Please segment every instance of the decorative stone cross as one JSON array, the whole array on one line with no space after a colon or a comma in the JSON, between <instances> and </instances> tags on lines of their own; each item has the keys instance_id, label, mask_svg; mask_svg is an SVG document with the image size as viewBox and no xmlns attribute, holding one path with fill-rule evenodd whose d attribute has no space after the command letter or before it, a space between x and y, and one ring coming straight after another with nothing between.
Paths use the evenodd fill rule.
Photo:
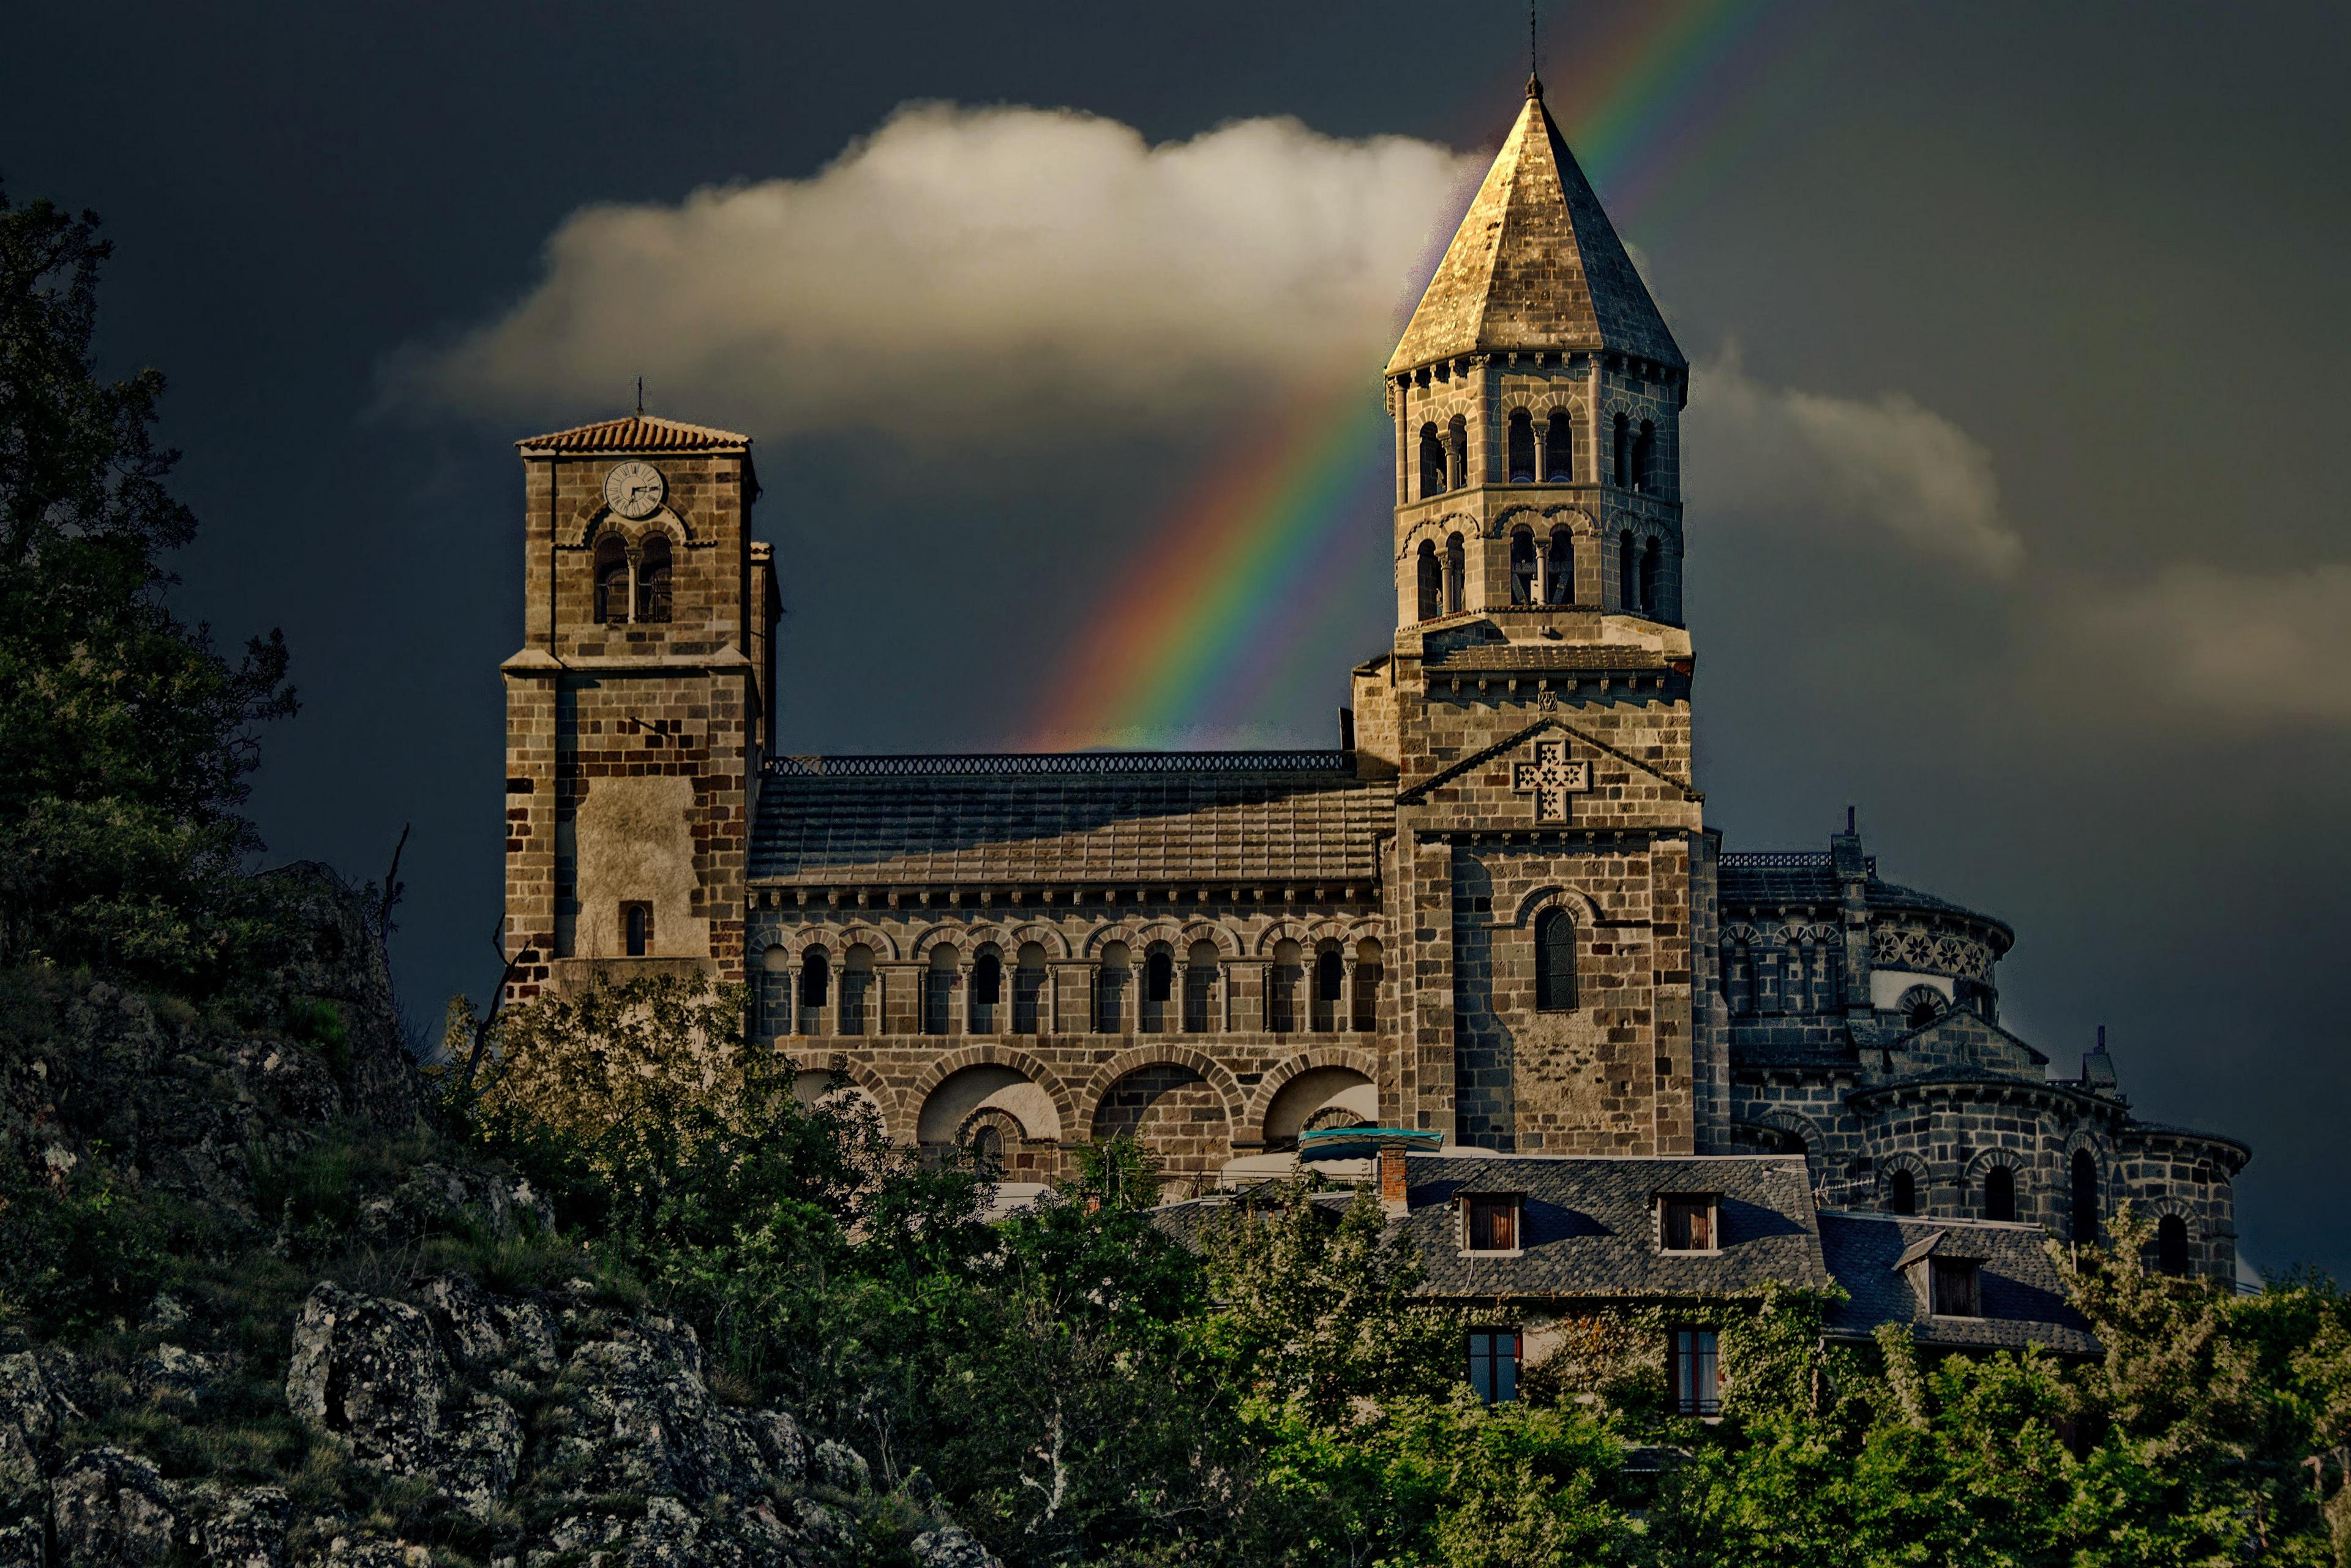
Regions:
<instances>
[{"instance_id":1,"label":"decorative stone cross","mask_svg":"<svg viewBox=\"0 0 2351 1568\"><path fill-rule=\"evenodd\" d=\"M1569 818L1568 795L1592 789L1591 763L1567 759L1565 741L1538 741L1534 747L1536 760L1514 765L1512 790L1531 794L1537 821L1563 821Z\"/></svg>"}]
</instances>

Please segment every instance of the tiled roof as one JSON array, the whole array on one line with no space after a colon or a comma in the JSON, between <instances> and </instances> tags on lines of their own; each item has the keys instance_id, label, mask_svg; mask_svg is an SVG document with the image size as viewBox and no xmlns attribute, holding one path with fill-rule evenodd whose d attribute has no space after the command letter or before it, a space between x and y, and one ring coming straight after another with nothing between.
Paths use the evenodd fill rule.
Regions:
<instances>
[{"instance_id":1,"label":"tiled roof","mask_svg":"<svg viewBox=\"0 0 2351 1568\"><path fill-rule=\"evenodd\" d=\"M1301 767L1301 754L1238 754L1154 759L1086 754L1055 758L793 759L763 779L750 856L754 882L799 883L1373 883L1378 875L1374 837L1393 821L1393 784L1363 782L1331 760ZM841 766L850 762L902 764L896 768Z\"/></svg>"},{"instance_id":2,"label":"tiled roof","mask_svg":"<svg viewBox=\"0 0 2351 1568\"><path fill-rule=\"evenodd\" d=\"M2101 1348L2085 1320L2066 1302L2061 1280L2044 1248L2044 1235L2037 1227L1959 1219L1896 1217L1823 1209L1818 1217L1820 1240L1828 1268L1850 1297L1830 1312L1830 1331L1841 1337L1867 1338L1885 1322L1907 1325L1918 1343L1944 1348L1986 1350L2039 1345L2063 1354L2096 1355ZM1928 1252L1980 1259L1980 1318L1928 1315L1900 1267L1905 1259Z\"/></svg>"},{"instance_id":3,"label":"tiled roof","mask_svg":"<svg viewBox=\"0 0 2351 1568\"><path fill-rule=\"evenodd\" d=\"M1817 1287L1826 1281L1802 1155L1687 1157L1568 1157L1442 1155L1407 1156L1408 1211L1399 1226L1418 1246L1426 1264L1425 1293L1441 1296L1682 1297L1753 1292L1770 1282ZM1522 1193L1522 1248L1518 1257L1464 1253L1454 1199L1479 1191ZM1657 1247L1653 1199L1659 1194L1718 1194L1719 1249L1711 1253L1667 1254Z\"/></svg>"},{"instance_id":4,"label":"tiled roof","mask_svg":"<svg viewBox=\"0 0 2351 1568\"><path fill-rule=\"evenodd\" d=\"M679 452L747 448L751 443L747 435L638 413L528 438L516 444L524 451L585 452Z\"/></svg>"},{"instance_id":5,"label":"tiled roof","mask_svg":"<svg viewBox=\"0 0 2351 1568\"><path fill-rule=\"evenodd\" d=\"M1604 347L1678 367L1686 362L1634 265L1539 95L1532 91L1465 215L1388 364L1392 375L1453 356L1480 351Z\"/></svg>"}]
</instances>

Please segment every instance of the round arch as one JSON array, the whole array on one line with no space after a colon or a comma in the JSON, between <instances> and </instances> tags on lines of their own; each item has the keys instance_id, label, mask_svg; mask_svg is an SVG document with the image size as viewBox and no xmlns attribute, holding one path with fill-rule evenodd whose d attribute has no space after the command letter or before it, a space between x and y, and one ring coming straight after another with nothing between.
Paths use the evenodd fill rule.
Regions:
<instances>
[{"instance_id":1,"label":"round arch","mask_svg":"<svg viewBox=\"0 0 2351 1568\"><path fill-rule=\"evenodd\" d=\"M977 1043L944 1054L933 1061L907 1089L904 1101L918 1124L926 1103L946 1080L973 1067L992 1066L1019 1073L1044 1092L1050 1101L1060 1125L1055 1135L1066 1137L1074 1124L1077 1100L1060 1075L1031 1053L1008 1046L989 1042Z\"/></svg>"},{"instance_id":2,"label":"round arch","mask_svg":"<svg viewBox=\"0 0 2351 1568\"><path fill-rule=\"evenodd\" d=\"M1251 1094L1247 1113L1239 1124L1238 1136L1248 1142L1263 1143L1266 1115L1279 1093L1293 1081L1310 1071L1335 1068L1353 1071L1375 1085L1378 1078L1376 1061L1371 1053L1337 1045L1314 1047L1282 1061L1265 1074Z\"/></svg>"}]
</instances>

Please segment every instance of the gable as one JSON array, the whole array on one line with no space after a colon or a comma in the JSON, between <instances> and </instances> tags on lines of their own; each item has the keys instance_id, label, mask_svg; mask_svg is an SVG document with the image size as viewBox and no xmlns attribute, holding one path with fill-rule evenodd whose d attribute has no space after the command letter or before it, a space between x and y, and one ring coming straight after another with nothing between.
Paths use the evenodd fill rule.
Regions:
<instances>
[{"instance_id":1,"label":"gable","mask_svg":"<svg viewBox=\"0 0 2351 1568\"><path fill-rule=\"evenodd\" d=\"M1535 760L1534 743L1552 736L1566 740L1572 757L1593 763L1604 756L1670 788L1681 800L1696 802L1704 797L1683 782L1552 715L1530 724L1502 740L1452 763L1424 780L1398 793L1398 805L1426 804L1433 791L1506 756L1513 762Z\"/></svg>"}]
</instances>

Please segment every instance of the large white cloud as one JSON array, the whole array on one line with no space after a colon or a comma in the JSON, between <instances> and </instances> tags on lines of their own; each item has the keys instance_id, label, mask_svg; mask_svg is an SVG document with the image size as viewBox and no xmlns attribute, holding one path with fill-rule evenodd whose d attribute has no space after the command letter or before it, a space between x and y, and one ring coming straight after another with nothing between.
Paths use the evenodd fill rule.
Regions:
<instances>
[{"instance_id":1,"label":"large white cloud","mask_svg":"<svg viewBox=\"0 0 2351 1568\"><path fill-rule=\"evenodd\" d=\"M2239 571L2197 563L2174 564L2139 584L2101 594L2093 590L2064 609L2076 658L2103 663L2137 697L2174 716L2192 712L2198 724L2234 728L2305 723L2351 725L2351 564L2331 563L2273 571Z\"/></svg>"},{"instance_id":2,"label":"large white cloud","mask_svg":"<svg viewBox=\"0 0 2351 1568\"><path fill-rule=\"evenodd\" d=\"M2005 577L2022 560L2022 545L2002 509L1992 454L1959 426L1898 391L1864 401L1769 385L1745 373L1735 351L1694 371L1685 428L1687 499L1694 510L1750 510L1779 522L1880 529L1915 549L1985 577Z\"/></svg>"},{"instance_id":3,"label":"large white cloud","mask_svg":"<svg viewBox=\"0 0 2351 1568\"><path fill-rule=\"evenodd\" d=\"M812 178L702 190L679 204L590 206L569 216L548 242L544 279L509 312L439 350L405 354L392 368L392 392L513 420L611 408L643 373L660 408L719 409L767 436L853 427L953 436L1030 429L1040 443L1058 439L1067 421L1144 423L1345 376L1374 382L1429 243L1456 215L1481 161L1406 137L1333 140L1287 119L1254 119L1155 147L1127 125L1075 112L926 104L905 108Z\"/></svg>"}]
</instances>

